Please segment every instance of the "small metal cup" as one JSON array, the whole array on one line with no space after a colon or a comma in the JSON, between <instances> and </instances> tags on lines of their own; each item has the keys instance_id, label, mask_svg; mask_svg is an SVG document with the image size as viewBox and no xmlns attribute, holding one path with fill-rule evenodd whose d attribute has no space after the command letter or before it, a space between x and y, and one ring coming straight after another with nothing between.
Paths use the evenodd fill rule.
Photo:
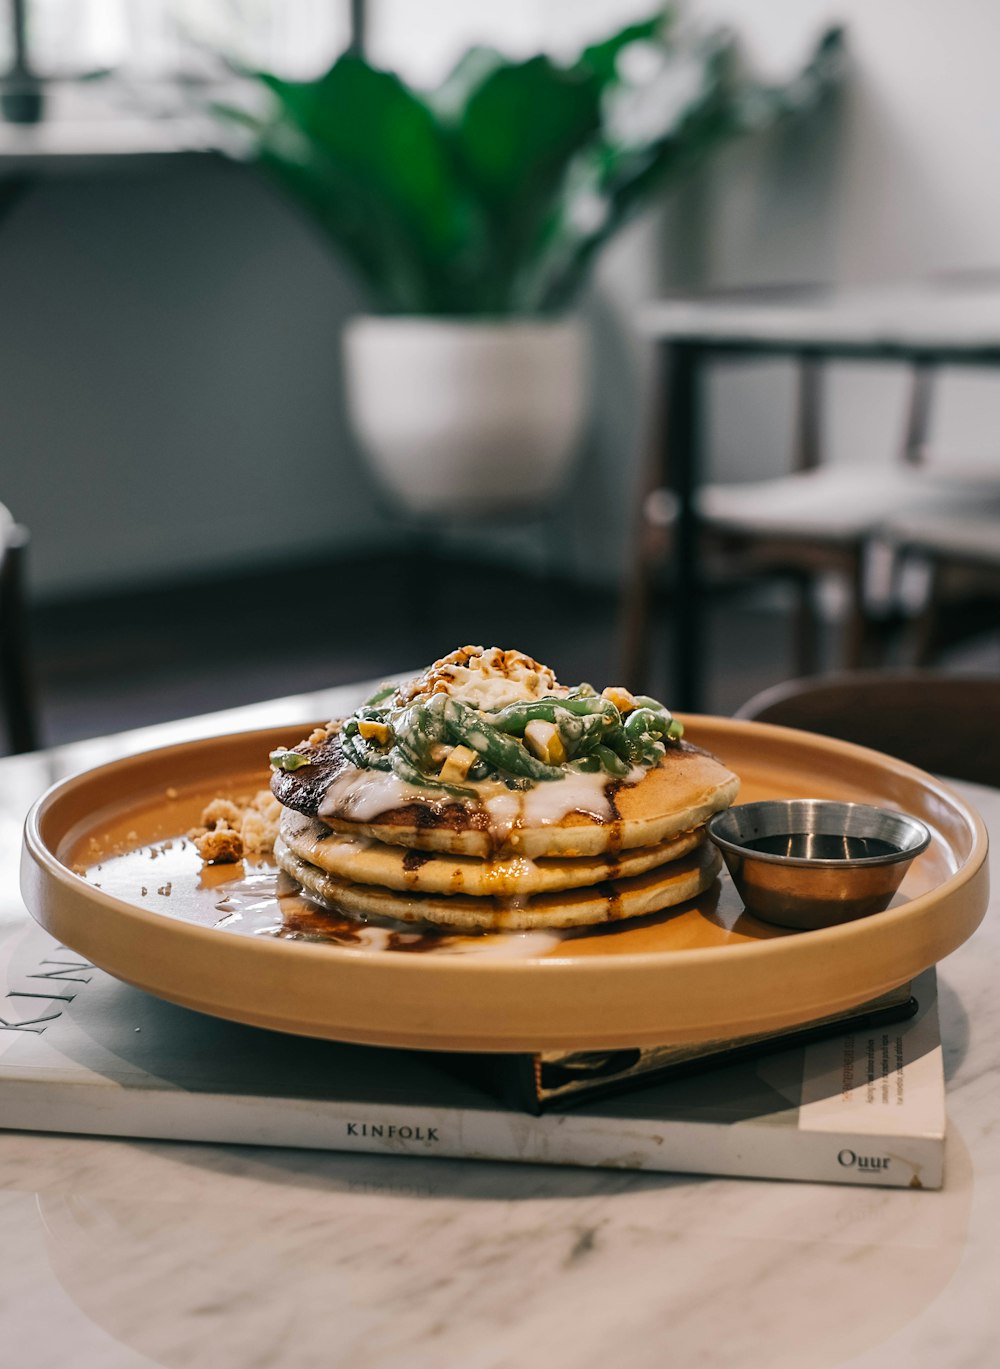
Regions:
<instances>
[{"instance_id":1,"label":"small metal cup","mask_svg":"<svg viewBox=\"0 0 1000 1369\"><path fill-rule=\"evenodd\" d=\"M784 927L805 930L837 925L881 911L888 906L910 864L930 843L930 833L923 823L905 814L863 804L812 799L763 801L736 806L713 816L706 830L719 849L748 911L759 918Z\"/></svg>"}]
</instances>

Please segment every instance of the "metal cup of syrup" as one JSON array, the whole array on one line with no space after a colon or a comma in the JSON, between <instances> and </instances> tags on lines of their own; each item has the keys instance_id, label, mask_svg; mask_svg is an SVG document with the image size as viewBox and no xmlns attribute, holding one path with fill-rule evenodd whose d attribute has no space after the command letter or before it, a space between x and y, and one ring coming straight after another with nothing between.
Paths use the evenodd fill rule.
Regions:
<instances>
[{"instance_id":1,"label":"metal cup of syrup","mask_svg":"<svg viewBox=\"0 0 1000 1369\"><path fill-rule=\"evenodd\" d=\"M878 912L888 907L913 859L928 847L931 833L923 823L902 813L863 804L813 799L763 801L735 806L714 816L708 824L708 835L719 848L746 909L761 919L785 927L802 930L833 926Z\"/></svg>"}]
</instances>

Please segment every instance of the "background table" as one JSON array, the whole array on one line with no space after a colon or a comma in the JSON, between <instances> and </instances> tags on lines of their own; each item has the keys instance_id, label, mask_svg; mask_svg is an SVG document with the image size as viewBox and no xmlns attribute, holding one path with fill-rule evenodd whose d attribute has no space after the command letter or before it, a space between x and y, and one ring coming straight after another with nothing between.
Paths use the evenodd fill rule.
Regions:
<instances>
[{"instance_id":1,"label":"background table","mask_svg":"<svg viewBox=\"0 0 1000 1369\"><path fill-rule=\"evenodd\" d=\"M338 1369L535 1369L660 1369L834 1369L977 1369L1000 1362L996 1290L1000 1281L1000 1088L1000 900L995 896L981 930L939 969L950 1127L945 1190L935 1193L343 1154L0 1133L0 1329L12 1362L39 1369L136 1369L154 1364L180 1369ZM29 804L46 785L75 769L183 737L325 717L355 703L359 691L341 690L261 705L0 762L0 927L24 916L16 888L21 822ZM958 785L1000 840L1000 791Z\"/></svg>"},{"instance_id":2,"label":"background table","mask_svg":"<svg viewBox=\"0 0 1000 1369\"><path fill-rule=\"evenodd\" d=\"M700 567L695 495L704 475L702 455L701 384L704 367L714 356L783 357L818 360L899 361L919 366L1000 366L1000 289L994 278L987 288L939 289L907 287L774 298L667 300L648 306L639 317L640 331L654 344L656 352L655 408L640 493L659 487L669 488L676 499L672 549L671 673L666 699L677 712L702 709L704 597Z\"/></svg>"}]
</instances>

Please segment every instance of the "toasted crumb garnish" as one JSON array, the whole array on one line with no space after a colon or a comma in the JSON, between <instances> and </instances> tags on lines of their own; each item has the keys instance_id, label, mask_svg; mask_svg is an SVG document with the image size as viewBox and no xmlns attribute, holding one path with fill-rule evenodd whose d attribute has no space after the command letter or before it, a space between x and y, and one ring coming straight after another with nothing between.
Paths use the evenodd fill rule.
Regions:
<instances>
[{"instance_id":1,"label":"toasted crumb garnish","mask_svg":"<svg viewBox=\"0 0 1000 1369\"><path fill-rule=\"evenodd\" d=\"M194 844L201 858L207 863L222 864L235 863L243 859L244 853L243 839L239 832L226 825L220 825L194 840Z\"/></svg>"},{"instance_id":2,"label":"toasted crumb garnish","mask_svg":"<svg viewBox=\"0 0 1000 1369\"><path fill-rule=\"evenodd\" d=\"M438 660L420 675L399 685L393 698L395 705L404 705L418 699L438 693L454 693L456 688L471 679L500 678L517 682L534 695L566 694L566 689L558 684L551 669L518 651L467 645Z\"/></svg>"},{"instance_id":3,"label":"toasted crumb garnish","mask_svg":"<svg viewBox=\"0 0 1000 1369\"><path fill-rule=\"evenodd\" d=\"M278 829L281 807L269 790L263 789L252 795L233 800L219 797L208 804L202 812L200 825L187 833L203 861L215 864L236 863L246 856L261 857L271 854Z\"/></svg>"},{"instance_id":4,"label":"toasted crumb garnish","mask_svg":"<svg viewBox=\"0 0 1000 1369\"><path fill-rule=\"evenodd\" d=\"M217 798L206 806L201 815L201 825L211 829L221 823L226 823L232 826L238 826L241 814L240 809L233 801L222 798Z\"/></svg>"}]
</instances>

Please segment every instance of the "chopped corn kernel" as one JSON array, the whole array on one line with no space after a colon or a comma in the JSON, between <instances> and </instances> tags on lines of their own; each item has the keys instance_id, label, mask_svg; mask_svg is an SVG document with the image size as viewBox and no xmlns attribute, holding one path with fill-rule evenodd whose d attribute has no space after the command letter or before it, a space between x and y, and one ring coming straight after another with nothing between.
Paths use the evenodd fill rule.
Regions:
<instances>
[{"instance_id":1,"label":"chopped corn kernel","mask_svg":"<svg viewBox=\"0 0 1000 1369\"><path fill-rule=\"evenodd\" d=\"M545 764L560 765L566 761L567 755L559 729L553 723L536 719L526 725L524 735L525 745L529 751Z\"/></svg>"},{"instance_id":2,"label":"chopped corn kernel","mask_svg":"<svg viewBox=\"0 0 1000 1369\"><path fill-rule=\"evenodd\" d=\"M445 760L440 772L440 779L447 783L462 782L467 776L470 769L477 759L477 753L470 748L459 744L453 748Z\"/></svg>"},{"instance_id":3,"label":"chopped corn kernel","mask_svg":"<svg viewBox=\"0 0 1000 1369\"><path fill-rule=\"evenodd\" d=\"M610 701L623 716L637 709L638 705L634 696L629 690L621 686L609 686L602 691L602 697Z\"/></svg>"},{"instance_id":4,"label":"chopped corn kernel","mask_svg":"<svg viewBox=\"0 0 1000 1369\"><path fill-rule=\"evenodd\" d=\"M358 724L358 729L362 737L366 740L373 740L380 745L385 745L391 740L392 734L389 724L375 720L361 720Z\"/></svg>"}]
</instances>

